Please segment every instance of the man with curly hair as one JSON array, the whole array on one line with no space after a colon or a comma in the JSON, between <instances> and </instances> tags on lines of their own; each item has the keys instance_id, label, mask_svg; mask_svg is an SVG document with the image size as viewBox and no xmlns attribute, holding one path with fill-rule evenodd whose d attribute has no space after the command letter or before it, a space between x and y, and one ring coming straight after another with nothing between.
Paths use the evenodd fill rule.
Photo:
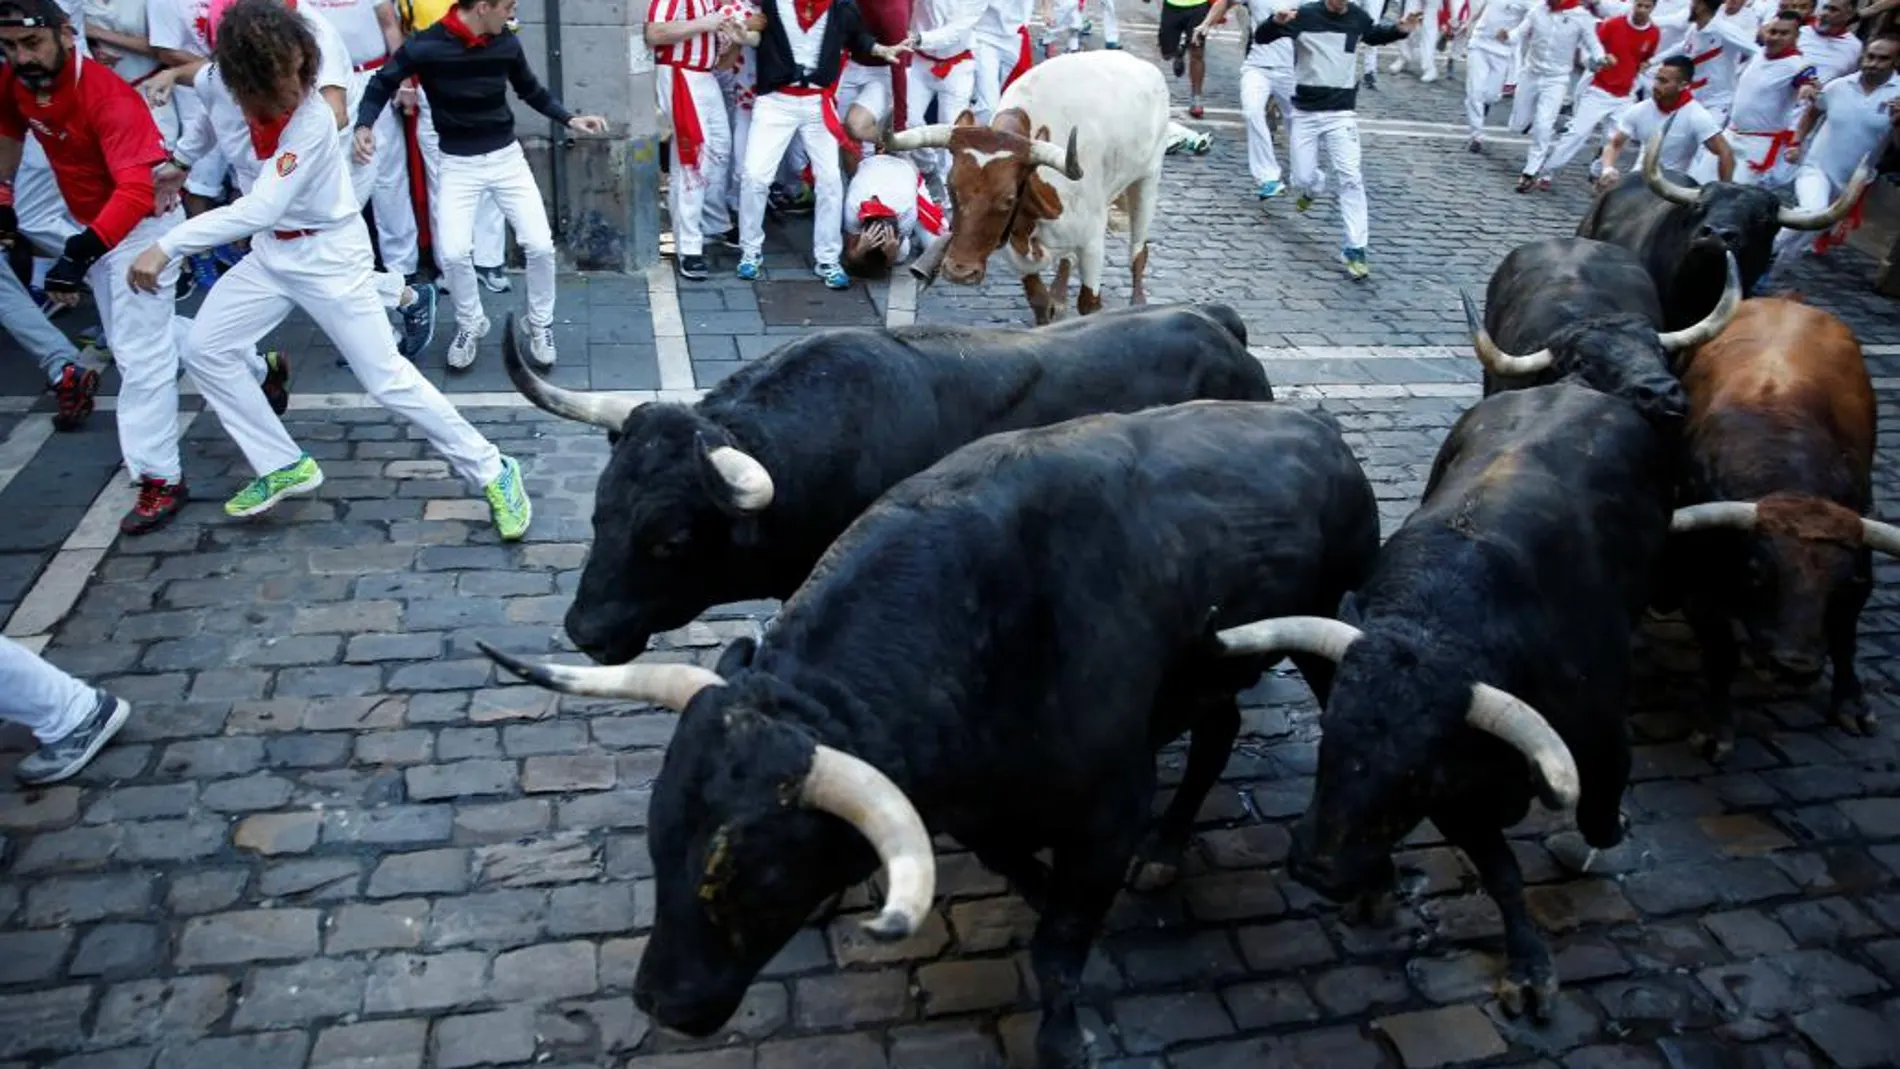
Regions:
<instances>
[{"instance_id":1,"label":"man with curly hair","mask_svg":"<svg viewBox=\"0 0 1900 1069\"><path fill-rule=\"evenodd\" d=\"M398 351L374 281L373 255L331 106L314 90L322 55L309 25L275 0L239 0L222 16L213 53L223 83L250 122L250 147L261 166L251 190L231 204L199 216L169 232L140 254L130 271L131 285L152 292L180 258L224 242L250 237L253 252L230 271L202 304L188 340L188 365L258 477L225 504L226 514L246 517L268 510L286 496L310 492L322 484L323 474L313 459L298 447L259 393L241 388L245 349L281 322L293 306L301 308L330 338L374 400L412 422L471 487L482 489L502 539L519 540L528 528L532 514L519 465L479 434Z\"/></svg>"}]
</instances>

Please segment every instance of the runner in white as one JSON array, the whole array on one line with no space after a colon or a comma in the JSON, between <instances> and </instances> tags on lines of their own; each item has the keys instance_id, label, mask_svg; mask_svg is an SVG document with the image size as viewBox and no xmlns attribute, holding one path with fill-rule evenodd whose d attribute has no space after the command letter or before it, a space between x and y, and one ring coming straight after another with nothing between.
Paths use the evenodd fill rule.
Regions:
<instances>
[{"instance_id":1,"label":"runner in white","mask_svg":"<svg viewBox=\"0 0 1900 1069\"><path fill-rule=\"evenodd\" d=\"M164 70L153 74L141 87L154 105L170 99L176 111L180 128L195 122L204 107L189 86L173 94L172 88L178 68L200 65L209 55L210 0L148 0L148 38ZM195 162L185 188L184 208L188 217L210 209L224 194L229 163L216 149ZM208 290L218 279L213 252L192 257L187 265L197 288ZM235 250L214 250L217 259L235 263Z\"/></svg>"},{"instance_id":2,"label":"runner in white","mask_svg":"<svg viewBox=\"0 0 1900 1069\"><path fill-rule=\"evenodd\" d=\"M1519 25L1508 31L1500 31L1496 38L1509 44L1528 43L1529 50L1524 81L1520 84L1514 109L1530 109L1532 141L1515 190L1520 193L1529 192L1554 142L1556 123L1568 89L1578 50L1585 51L1589 68L1600 70L1612 61L1597 38L1595 22L1589 12L1580 6L1581 0L1547 0L1542 4L1533 5Z\"/></svg>"},{"instance_id":3,"label":"runner in white","mask_svg":"<svg viewBox=\"0 0 1900 1069\"><path fill-rule=\"evenodd\" d=\"M900 155L878 155L863 160L846 191L844 217L845 246L842 265L855 276L869 278L881 277L894 267L928 248L943 233L943 210L930 198L915 164Z\"/></svg>"},{"instance_id":4,"label":"runner in white","mask_svg":"<svg viewBox=\"0 0 1900 1069\"><path fill-rule=\"evenodd\" d=\"M1551 189L1552 177L1576 155L1601 126L1612 126L1631 102L1640 73L1656 54L1660 34L1650 19L1654 0L1634 0L1628 12L1607 18L1597 24L1597 38L1615 62L1593 73L1577 96L1566 131L1545 160L1536 185L1542 190Z\"/></svg>"},{"instance_id":5,"label":"runner in white","mask_svg":"<svg viewBox=\"0 0 1900 1069\"><path fill-rule=\"evenodd\" d=\"M911 49L907 79L907 127L924 127L926 110L934 100L939 121L948 124L973 103L977 72L973 49L976 42L976 28L988 5L986 0L915 0L908 43ZM911 155L932 189L942 195L942 181L947 175L947 149L920 149Z\"/></svg>"},{"instance_id":6,"label":"runner in white","mask_svg":"<svg viewBox=\"0 0 1900 1069\"><path fill-rule=\"evenodd\" d=\"M1858 71L1863 44L1852 32L1852 25L1858 17L1854 4L1849 0L1822 0L1812 24L1803 26L1799 32L1797 47L1814 64L1819 82L1823 85Z\"/></svg>"},{"instance_id":7,"label":"runner in white","mask_svg":"<svg viewBox=\"0 0 1900 1069\"><path fill-rule=\"evenodd\" d=\"M396 109L388 109L380 116L374 130L375 145L373 157L368 163L354 164L352 176L359 197L372 205L380 254L385 267L407 278L415 274L418 267L418 229L410 189L406 146ZM353 73L346 97L347 113L352 115L372 75L404 41L392 0L299 0L312 7L337 30L346 48Z\"/></svg>"},{"instance_id":8,"label":"runner in white","mask_svg":"<svg viewBox=\"0 0 1900 1069\"><path fill-rule=\"evenodd\" d=\"M671 124L671 166L668 183L669 212L675 239L675 269L684 278L701 281L707 277L704 244L705 232L722 233L727 215L722 202L732 158L732 136L719 80L713 72L722 42L732 43L731 33L722 31L736 17L721 10L715 0L649 0L644 35L658 66L655 83L659 109Z\"/></svg>"},{"instance_id":9,"label":"runner in white","mask_svg":"<svg viewBox=\"0 0 1900 1069\"><path fill-rule=\"evenodd\" d=\"M1732 107L1736 84L1742 64L1760 50L1756 39L1760 23L1742 0L1693 0L1686 24L1687 31L1681 48L1695 66L1696 76L1690 87L1697 99L1720 122L1726 124Z\"/></svg>"},{"instance_id":10,"label":"runner in white","mask_svg":"<svg viewBox=\"0 0 1900 1069\"><path fill-rule=\"evenodd\" d=\"M1280 196L1285 190L1281 168L1274 149L1268 114L1269 100L1277 102L1290 144L1294 92L1297 82L1293 39L1283 37L1267 43L1250 42L1240 74L1240 100L1247 127L1248 165L1258 198L1262 200ZM1298 0L1215 0L1203 22L1194 30L1194 41L1202 46L1213 27L1223 21L1231 8L1243 2L1255 27L1269 21L1278 10L1298 7Z\"/></svg>"},{"instance_id":11,"label":"runner in white","mask_svg":"<svg viewBox=\"0 0 1900 1069\"><path fill-rule=\"evenodd\" d=\"M993 115L1003 89L1033 62L1028 25L1034 0L989 0L975 28L975 88L972 106L979 123L987 124Z\"/></svg>"},{"instance_id":12,"label":"runner in white","mask_svg":"<svg viewBox=\"0 0 1900 1069\"><path fill-rule=\"evenodd\" d=\"M1889 133L1900 127L1900 78L1895 77L1896 60L1900 60L1900 37L1882 36L1868 43L1860 56L1858 73L1830 81L1808 106L1797 126L1797 140L1804 140L1818 122L1820 130L1804 148L1798 144L1787 151L1797 168L1793 185L1798 208L1807 212L1824 208L1847 187L1857 167L1866 160L1870 165ZM1808 233L1785 227L1775 242L1776 257L1769 273L1773 275L1783 270L1808 248L1822 251L1840 242L1860 224L1861 206L1857 201L1849 216L1832 231L1810 242Z\"/></svg>"},{"instance_id":13,"label":"runner in white","mask_svg":"<svg viewBox=\"0 0 1900 1069\"><path fill-rule=\"evenodd\" d=\"M1737 79L1725 135L1737 158L1733 182L1778 188L1789 181L1793 173L1785 152L1796 143L1793 129L1800 108L1799 95L1804 88L1817 85L1815 68L1811 60L1796 48L1798 24L1795 18L1775 15L1763 22L1760 31L1762 50L1744 66Z\"/></svg>"},{"instance_id":14,"label":"runner in white","mask_svg":"<svg viewBox=\"0 0 1900 1069\"><path fill-rule=\"evenodd\" d=\"M1484 126L1488 108L1502 99L1504 86L1510 79L1516 51L1508 41L1508 32L1522 22L1533 0L1478 0L1478 8L1471 17L1466 56L1465 112L1468 136L1467 149L1474 154L1484 151ZM1507 38L1499 39L1499 32L1507 32Z\"/></svg>"},{"instance_id":15,"label":"runner in white","mask_svg":"<svg viewBox=\"0 0 1900 1069\"><path fill-rule=\"evenodd\" d=\"M1600 157L1599 188L1608 189L1621 178L1615 163L1624 145L1634 140L1639 153L1644 152L1651 138L1661 131L1660 166L1667 170L1686 172L1697 151L1705 149L1717 158L1719 180L1730 181L1736 162L1714 117L1695 100L1687 85L1694 79L1693 64L1679 54L1661 61L1652 80L1649 97L1625 109Z\"/></svg>"}]
</instances>

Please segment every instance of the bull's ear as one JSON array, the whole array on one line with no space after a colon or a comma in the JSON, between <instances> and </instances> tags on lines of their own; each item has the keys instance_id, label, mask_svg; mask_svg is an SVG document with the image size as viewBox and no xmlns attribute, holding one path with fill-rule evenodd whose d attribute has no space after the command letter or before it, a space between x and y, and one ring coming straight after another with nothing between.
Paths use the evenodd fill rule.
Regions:
<instances>
[{"instance_id":1,"label":"bull's ear","mask_svg":"<svg viewBox=\"0 0 1900 1069\"><path fill-rule=\"evenodd\" d=\"M754 515L742 514L733 519L730 529L730 541L734 546L742 548L753 548L760 544L761 538L760 523Z\"/></svg>"},{"instance_id":2,"label":"bull's ear","mask_svg":"<svg viewBox=\"0 0 1900 1069\"><path fill-rule=\"evenodd\" d=\"M723 678L729 678L749 666L757 650L757 642L752 636L741 636L733 641L722 653L716 664L715 671Z\"/></svg>"},{"instance_id":3,"label":"bull's ear","mask_svg":"<svg viewBox=\"0 0 1900 1069\"><path fill-rule=\"evenodd\" d=\"M1052 219L1058 217L1061 211L1061 201L1053 187L1034 170L1030 169L1023 190L1023 198L1031 211L1023 215L1029 222L1038 219Z\"/></svg>"},{"instance_id":4,"label":"bull's ear","mask_svg":"<svg viewBox=\"0 0 1900 1069\"><path fill-rule=\"evenodd\" d=\"M971 127L977 125L977 121L972 109L966 107L955 118L953 125L957 127Z\"/></svg>"},{"instance_id":5,"label":"bull's ear","mask_svg":"<svg viewBox=\"0 0 1900 1069\"><path fill-rule=\"evenodd\" d=\"M1362 617L1353 591L1347 591L1341 597L1336 614L1336 618L1345 623L1360 627L1362 623Z\"/></svg>"}]
</instances>

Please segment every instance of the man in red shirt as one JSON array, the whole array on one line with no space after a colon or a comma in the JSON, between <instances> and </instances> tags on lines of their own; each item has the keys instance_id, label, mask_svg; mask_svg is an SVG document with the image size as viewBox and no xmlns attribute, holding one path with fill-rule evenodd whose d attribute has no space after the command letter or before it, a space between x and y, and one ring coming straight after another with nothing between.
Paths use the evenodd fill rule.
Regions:
<instances>
[{"instance_id":1,"label":"man in red shirt","mask_svg":"<svg viewBox=\"0 0 1900 1069\"><path fill-rule=\"evenodd\" d=\"M1553 176L1577 154L1600 127L1608 130L1633 101L1634 86L1642 70L1659 49L1660 31L1650 18L1656 0L1635 0L1628 13L1599 21L1597 35L1606 53L1615 58L1613 63L1596 71L1574 103L1572 116L1565 132L1543 164L1536 188L1549 191Z\"/></svg>"},{"instance_id":2,"label":"man in red shirt","mask_svg":"<svg viewBox=\"0 0 1900 1069\"><path fill-rule=\"evenodd\" d=\"M30 128L45 150L59 190L80 231L69 238L43 283L50 301L69 306L78 302L82 286L93 293L109 347L123 379L117 409L118 432L126 465L140 486L135 506L122 520L121 529L130 535L151 530L172 517L187 498L177 445L179 355L173 337L175 266L154 295L134 291L126 274L133 259L175 223L178 212L155 218L153 168L167 157L161 137L144 99L108 67L76 54L73 26L54 0L0 0L0 47L9 63L0 76L0 188L10 183L21 159L23 137Z\"/></svg>"}]
</instances>

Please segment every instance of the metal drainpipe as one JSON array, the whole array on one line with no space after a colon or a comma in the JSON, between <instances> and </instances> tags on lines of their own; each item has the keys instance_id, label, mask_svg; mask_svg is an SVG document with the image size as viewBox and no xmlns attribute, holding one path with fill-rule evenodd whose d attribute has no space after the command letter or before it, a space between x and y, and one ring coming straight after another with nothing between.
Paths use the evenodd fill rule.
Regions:
<instances>
[{"instance_id":1,"label":"metal drainpipe","mask_svg":"<svg viewBox=\"0 0 1900 1069\"><path fill-rule=\"evenodd\" d=\"M550 175L553 191L552 235L557 241L563 238L567 219L565 173L569 131L557 122L550 120ZM562 100L566 100L562 59L560 0L546 0L547 78L552 91Z\"/></svg>"}]
</instances>

